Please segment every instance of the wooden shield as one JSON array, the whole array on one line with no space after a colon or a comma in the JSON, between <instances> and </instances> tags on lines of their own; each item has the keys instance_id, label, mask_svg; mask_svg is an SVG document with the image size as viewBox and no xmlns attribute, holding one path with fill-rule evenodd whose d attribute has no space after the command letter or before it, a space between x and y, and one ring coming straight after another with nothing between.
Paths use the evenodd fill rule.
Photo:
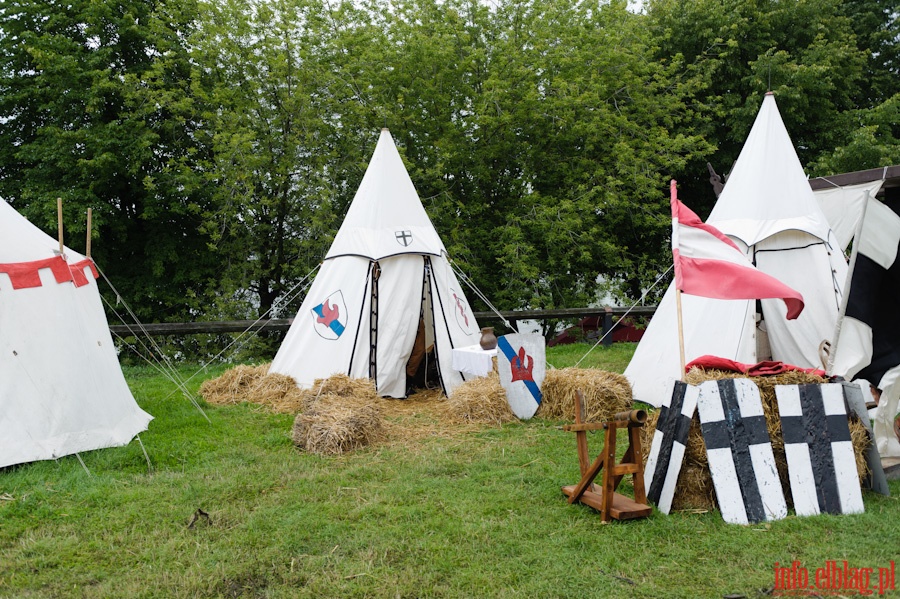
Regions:
<instances>
[{"instance_id":1,"label":"wooden shield","mask_svg":"<svg viewBox=\"0 0 900 599\"><path fill-rule=\"evenodd\" d=\"M540 387L545 377L546 369L545 340L541 334L511 334L498 337L498 371L501 385L505 390L509 404L513 412L518 418L526 420L531 418L537 410L542 400Z\"/></svg>"},{"instance_id":2,"label":"wooden shield","mask_svg":"<svg viewBox=\"0 0 900 599\"><path fill-rule=\"evenodd\" d=\"M775 386L794 507L797 515L804 516L822 513L860 513L864 511L862 496L844 401L844 387L838 383Z\"/></svg>"},{"instance_id":3,"label":"wooden shield","mask_svg":"<svg viewBox=\"0 0 900 599\"><path fill-rule=\"evenodd\" d=\"M707 449L708 461L722 517L729 523L747 524L784 518L787 514L786 503L777 470L758 388L753 382L747 379L727 379L704 382L700 387L698 406L702 433Z\"/></svg>"},{"instance_id":4,"label":"wooden shield","mask_svg":"<svg viewBox=\"0 0 900 599\"><path fill-rule=\"evenodd\" d=\"M656 504L659 510L666 514L670 512L676 484L682 465L690 426L697 404L699 393L699 387L687 384L681 381L675 381L671 396L662 402L644 474L645 485L648 500Z\"/></svg>"}]
</instances>

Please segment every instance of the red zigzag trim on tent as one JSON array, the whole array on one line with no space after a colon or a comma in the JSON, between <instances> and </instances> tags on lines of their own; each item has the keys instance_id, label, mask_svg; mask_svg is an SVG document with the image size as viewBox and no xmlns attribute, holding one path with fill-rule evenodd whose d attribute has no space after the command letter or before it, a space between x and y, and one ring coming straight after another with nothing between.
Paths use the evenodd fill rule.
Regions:
<instances>
[{"instance_id":1,"label":"red zigzag trim on tent","mask_svg":"<svg viewBox=\"0 0 900 599\"><path fill-rule=\"evenodd\" d=\"M0 264L0 273L5 273L9 276L14 290L38 287L42 286L39 271L45 268L49 268L53 274L57 283L71 282L77 287L87 285L89 281L84 272L84 267L89 266L95 280L99 274L92 260L88 258L73 264L69 264L60 256L47 259L27 262Z\"/></svg>"}]
</instances>

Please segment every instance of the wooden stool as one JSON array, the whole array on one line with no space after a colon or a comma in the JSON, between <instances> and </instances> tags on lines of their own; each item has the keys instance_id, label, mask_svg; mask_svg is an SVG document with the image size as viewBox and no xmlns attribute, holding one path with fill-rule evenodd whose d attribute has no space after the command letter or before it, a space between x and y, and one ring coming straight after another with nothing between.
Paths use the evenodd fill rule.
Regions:
<instances>
[{"instance_id":1,"label":"wooden stool","mask_svg":"<svg viewBox=\"0 0 900 599\"><path fill-rule=\"evenodd\" d=\"M579 484L562 487L563 493L568 496L568 503L580 502L600 511L603 523L613 518L620 520L647 517L653 511L647 502L644 484L640 429L646 421L647 413L641 409L617 413L613 419L602 423L583 423L583 394L578 390L575 408L575 424L562 427L567 431L575 432L581 476ZM592 464L588 464L589 458L586 431L605 430L605 442L604 449ZM620 463L616 464L616 432L621 427L628 427L629 445ZM615 492L625 474L633 474L634 500ZM603 473L600 488L592 483L602 469Z\"/></svg>"}]
</instances>

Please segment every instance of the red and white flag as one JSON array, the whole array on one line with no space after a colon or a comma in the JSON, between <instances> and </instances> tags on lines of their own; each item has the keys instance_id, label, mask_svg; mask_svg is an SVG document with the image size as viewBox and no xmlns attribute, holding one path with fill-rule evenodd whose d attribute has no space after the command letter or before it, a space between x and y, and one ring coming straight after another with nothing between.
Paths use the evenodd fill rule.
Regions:
<instances>
[{"instance_id":1,"label":"red and white flag","mask_svg":"<svg viewBox=\"0 0 900 599\"><path fill-rule=\"evenodd\" d=\"M733 241L715 227L702 222L698 216L677 199L676 183L673 179L670 185L673 226L672 241L676 288L687 294L719 299L751 299L782 298L787 306L787 319L796 319L804 307L803 295L773 277L756 269Z\"/></svg>"}]
</instances>

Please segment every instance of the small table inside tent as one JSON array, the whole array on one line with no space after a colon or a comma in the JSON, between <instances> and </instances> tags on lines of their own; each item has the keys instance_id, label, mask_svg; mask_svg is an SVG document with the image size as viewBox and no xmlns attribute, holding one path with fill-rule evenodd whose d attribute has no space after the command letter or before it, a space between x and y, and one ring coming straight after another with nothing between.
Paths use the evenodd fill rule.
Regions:
<instances>
[{"instance_id":1,"label":"small table inside tent","mask_svg":"<svg viewBox=\"0 0 900 599\"><path fill-rule=\"evenodd\" d=\"M459 348L452 349L452 368L463 373L479 377L487 376L494 368L494 359L497 355L497 349L484 350L478 344Z\"/></svg>"}]
</instances>

